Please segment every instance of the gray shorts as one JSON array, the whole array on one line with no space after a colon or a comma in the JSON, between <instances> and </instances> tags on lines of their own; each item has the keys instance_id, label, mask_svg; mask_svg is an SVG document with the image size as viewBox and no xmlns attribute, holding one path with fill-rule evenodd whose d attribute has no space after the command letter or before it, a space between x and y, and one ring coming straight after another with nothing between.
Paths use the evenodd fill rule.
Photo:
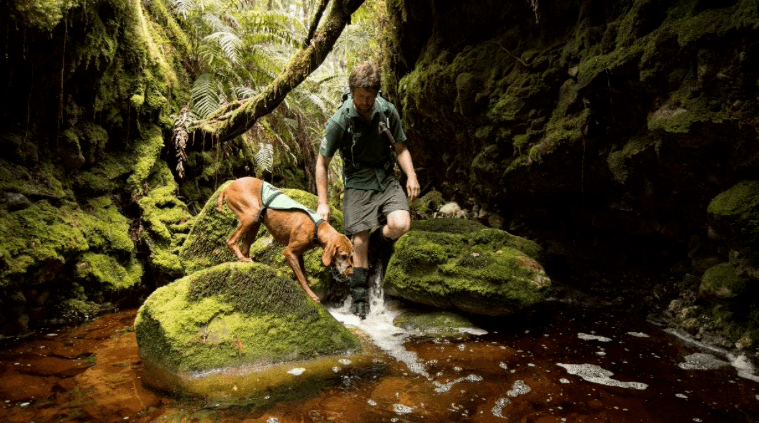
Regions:
<instances>
[{"instance_id":1,"label":"gray shorts","mask_svg":"<svg viewBox=\"0 0 759 423\"><path fill-rule=\"evenodd\" d=\"M357 233L368 230L385 223L387 215L393 211L402 210L409 211L407 198L399 182L395 180L383 191L366 190L346 188L344 198L344 224L346 235L351 236Z\"/></svg>"}]
</instances>

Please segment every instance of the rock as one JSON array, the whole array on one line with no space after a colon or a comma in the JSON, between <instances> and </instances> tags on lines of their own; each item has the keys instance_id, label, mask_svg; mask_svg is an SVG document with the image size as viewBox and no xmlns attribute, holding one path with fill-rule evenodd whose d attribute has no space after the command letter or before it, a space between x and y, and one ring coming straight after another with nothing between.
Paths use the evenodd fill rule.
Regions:
<instances>
[{"instance_id":1,"label":"rock","mask_svg":"<svg viewBox=\"0 0 759 423\"><path fill-rule=\"evenodd\" d=\"M443 217L466 217L466 212L462 210L458 203L454 202L449 202L440 207L438 211L438 216Z\"/></svg>"},{"instance_id":2,"label":"rock","mask_svg":"<svg viewBox=\"0 0 759 423\"><path fill-rule=\"evenodd\" d=\"M416 336L439 337L466 337L470 334L483 334L488 332L479 328L467 318L455 313L444 311L431 312L427 311L406 311L396 317L393 322L394 326L401 327L407 331L413 332Z\"/></svg>"},{"instance_id":3,"label":"rock","mask_svg":"<svg viewBox=\"0 0 759 423\"><path fill-rule=\"evenodd\" d=\"M25 195L17 193L2 191L4 192L0 192L0 206L4 206L8 211L14 211L24 209L30 206L31 202Z\"/></svg>"},{"instance_id":4,"label":"rock","mask_svg":"<svg viewBox=\"0 0 759 423\"><path fill-rule=\"evenodd\" d=\"M729 263L722 263L711 267L704 273L701 284L699 288L699 295L706 298L718 300L735 300L740 298L742 294L746 294L747 285L750 279L736 275L734 266Z\"/></svg>"},{"instance_id":5,"label":"rock","mask_svg":"<svg viewBox=\"0 0 759 423\"><path fill-rule=\"evenodd\" d=\"M419 303L447 309L458 309L470 313L495 316L513 314L544 300L552 283L539 261L543 250L535 243L500 230L487 228L479 223L462 219L446 218L413 222L411 231L396 241L394 253L390 259L384 281L386 293Z\"/></svg>"},{"instance_id":6,"label":"rock","mask_svg":"<svg viewBox=\"0 0 759 423\"><path fill-rule=\"evenodd\" d=\"M244 395L267 387L271 384L286 386L294 381L292 376L281 370L282 366L311 368L303 364L304 360L338 356L362 350L359 339L333 318L324 307L312 301L293 279L263 264L232 262L195 273L156 290L141 307L135 320L135 331L141 357L146 369L145 382L154 387L205 396ZM317 374L333 376L334 362L321 366L329 372L309 370L299 377L302 383ZM273 369L279 372L274 376L261 376L262 372ZM277 384L266 378L279 378Z\"/></svg>"},{"instance_id":7,"label":"rock","mask_svg":"<svg viewBox=\"0 0 759 423\"><path fill-rule=\"evenodd\" d=\"M742 181L712 199L707 209L709 226L711 230L715 232L716 237L726 243L729 248L736 251L750 250L759 251L759 221L755 218L759 212L759 181Z\"/></svg>"}]
</instances>

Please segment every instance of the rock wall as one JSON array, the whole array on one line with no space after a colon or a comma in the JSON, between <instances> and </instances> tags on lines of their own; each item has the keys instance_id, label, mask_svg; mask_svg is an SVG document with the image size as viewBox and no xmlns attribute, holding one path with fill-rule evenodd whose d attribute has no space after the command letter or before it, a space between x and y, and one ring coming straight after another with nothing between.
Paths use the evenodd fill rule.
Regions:
<instances>
[{"instance_id":1,"label":"rock wall","mask_svg":"<svg viewBox=\"0 0 759 423\"><path fill-rule=\"evenodd\" d=\"M547 270L552 277L622 302L631 293L655 306L698 289L703 272L711 266L729 260L732 247L714 230L710 231L707 208L714 197L741 181L759 178L757 129L759 125L759 14L756 1L584 1L537 2L538 15L531 8L531 2L475 2L399 0L389 2L393 23L388 70L398 82L398 91L387 90L402 111L415 162L425 190L435 189L484 218L492 212L503 218L505 230L539 241L550 255Z\"/></svg>"}]
</instances>

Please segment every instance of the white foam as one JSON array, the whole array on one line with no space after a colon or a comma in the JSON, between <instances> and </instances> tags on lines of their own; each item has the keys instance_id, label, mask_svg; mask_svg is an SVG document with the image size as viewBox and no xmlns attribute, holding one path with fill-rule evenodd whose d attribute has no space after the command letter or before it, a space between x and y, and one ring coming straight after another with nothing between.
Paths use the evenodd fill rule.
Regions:
<instances>
[{"instance_id":1,"label":"white foam","mask_svg":"<svg viewBox=\"0 0 759 423\"><path fill-rule=\"evenodd\" d=\"M627 332L627 334L635 337L646 338L650 337L650 336L644 333L638 332Z\"/></svg>"},{"instance_id":2,"label":"white foam","mask_svg":"<svg viewBox=\"0 0 759 423\"><path fill-rule=\"evenodd\" d=\"M501 418L505 418L502 413L505 406L506 406L512 402L507 398L499 398L496 402L496 403L492 410L492 414L496 417Z\"/></svg>"},{"instance_id":3,"label":"white foam","mask_svg":"<svg viewBox=\"0 0 759 423\"><path fill-rule=\"evenodd\" d=\"M701 353L694 353L685 357L686 361L678 364L678 367L685 370L714 370L729 365L728 362L720 360L711 354Z\"/></svg>"},{"instance_id":4,"label":"white foam","mask_svg":"<svg viewBox=\"0 0 759 423\"><path fill-rule=\"evenodd\" d=\"M582 333L578 333L578 338L582 339L583 340L594 340L602 342L609 342L613 339L601 336Z\"/></svg>"},{"instance_id":5,"label":"white foam","mask_svg":"<svg viewBox=\"0 0 759 423\"><path fill-rule=\"evenodd\" d=\"M440 393L448 392L455 384L465 381L475 382L479 382L483 380L483 377L473 374L469 375L469 376L456 379L445 384L435 381L431 382L436 386L435 392Z\"/></svg>"},{"instance_id":6,"label":"white foam","mask_svg":"<svg viewBox=\"0 0 759 423\"><path fill-rule=\"evenodd\" d=\"M640 382L624 382L609 378L614 375L613 373L596 365L590 364L565 364L557 363L557 365L565 368L568 373L578 376L589 382L610 386L643 390L647 389L648 385Z\"/></svg>"},{"instance_id":7,"label":"white foam","mask_svg":"<svg viewBox=\"0 0 759 423\"><path fill-rule=\"evenodd\" d=\"M415 408L407 406L400 404L393 404L393 409L395 413L399 415L403 415L411 413L414 409Z\"/></svg>"},{"instance_id":8,"label":"white foam","mask_svg":"<svg viewBox=\"0 0 759 423\"><path fill-rule=\"evenodd\" d=\"M295 376L299 376L305 372L307 370L304 368L292 368L294 369L290 369L287 373Z\"/></svg>"},{"instance_id":9,"label":"white foam","mask_svg":"<svg viewBox=\"0 0 759 423\"><path fill-rule=\"evenodd\" d=\"M527 385L521 380L517 380L513 385L511 390L507 392L507 395L513 398L517 397L517 396L526 394L531 392L531 388Z\"/></svg>"}]
</instances>

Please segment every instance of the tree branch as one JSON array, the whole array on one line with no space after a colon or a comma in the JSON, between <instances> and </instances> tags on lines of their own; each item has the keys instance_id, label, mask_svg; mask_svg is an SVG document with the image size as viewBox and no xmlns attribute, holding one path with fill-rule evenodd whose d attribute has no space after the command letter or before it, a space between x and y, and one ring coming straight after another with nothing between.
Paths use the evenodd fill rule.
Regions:
<instances>
[{"instance_id":1,"label":"tree branch","mask_svg":"<svg viewBox=\"0 0 759 423\"><path fill-rule=\"evenodd\" d=\"M308 47L314 35L329 0L321 0L311 22L308 32L303 44L303 48ZM350 23L350 18L347 22Z\"/></svg>"},{"instance_id":2,"label":"tree branch","mask_svg":"<svg viewBox=\"0 0 759 423\"><path fill-rule=\"evenodd\" d=\"M300 49L291 59L281 74L260 94L251 98L232 102L221 108L204 120L196 122L189 130L196 136L210 135L222 141L230 139L242 134L252 127L258 119L266 115L276 108L284 99L289 92L296 87L321 65L339 37L346 25L350 22L351 14L360 7L364 0L334 0L325 19L324 24L316 31L310 44Z\"/></svg>"}]
</instances>

